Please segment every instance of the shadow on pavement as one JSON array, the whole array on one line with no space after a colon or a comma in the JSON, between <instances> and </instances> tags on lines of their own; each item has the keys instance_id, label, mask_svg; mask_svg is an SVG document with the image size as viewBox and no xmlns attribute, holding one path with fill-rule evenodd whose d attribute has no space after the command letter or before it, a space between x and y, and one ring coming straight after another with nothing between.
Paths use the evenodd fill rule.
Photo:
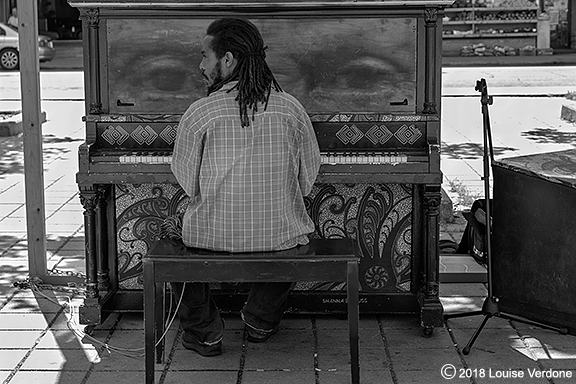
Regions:
<instances>
[{"instance_id":1,"label":"shadow on pavement","mask_svg":"<svg viewBox=\"0 0 576 384\"><path fill-rule=\"evenodd\" d=\"M475 143L465 142L466 143L447 144L443 144L442 154L447 156L450 159L463 159L470 160L481 159L483 155L483 144L479 143ZM514 151L518 148L508 147L493 147L494 155L497 156L503 155L510 151Z\"/></svg>"},{"instance_id":2,"label":"shadow on pavement","mask_svg":"<svg viewBox=\"0 0 576 384\"><path fill-rule=\"evenodd\" d=\"M568 132L570 131L560 131L556 129L546 128L534 128L533 130L522 132L521 136L525 137L529 140L536 141L534 142L545 144L553 143L558 144L573 144L576 148L576 131Z\"/></svg>"},{"instance_id":3,"label":"shadow on pavement","mask_svg":"<svg viewBox=\"0 0 576 384\"><path fill-rule=\"evenodd\" d=\"M23 135L21 134L16 136L0 137L0 176L10 174L24 174ZM69 147L59 147L56 145L63 143L81 142L85 140L79 138L63 137L57 137L51 134L43 135L43 155L44 163L48 164L58 157L71 151Z\"/></svg>"}]
</instances>

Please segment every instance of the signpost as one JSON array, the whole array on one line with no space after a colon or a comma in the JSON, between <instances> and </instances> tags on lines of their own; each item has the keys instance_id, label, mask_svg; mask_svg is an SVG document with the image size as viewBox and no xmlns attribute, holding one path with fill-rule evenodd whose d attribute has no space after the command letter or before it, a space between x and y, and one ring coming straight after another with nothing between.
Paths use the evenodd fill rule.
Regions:
<instances>
[{"instance_id":1,"label":"signpost","mask_svg":"<svg viewBox=\"0 0 576 384\"><path fill-rule=\"evenodd\" d=\"M44 189L43 159L40 94L39 76L37 2L26 0L18 0L18 22L22 113L24 160L27 229L29 272L30 276L45 275L47 270Z\"/></svg>"}]
</instances>

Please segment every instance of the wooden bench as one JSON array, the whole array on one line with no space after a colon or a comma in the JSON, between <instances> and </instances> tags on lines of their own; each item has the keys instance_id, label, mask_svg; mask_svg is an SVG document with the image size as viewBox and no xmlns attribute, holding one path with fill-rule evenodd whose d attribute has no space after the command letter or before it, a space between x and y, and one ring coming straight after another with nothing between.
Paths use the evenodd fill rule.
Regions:
<instances>
[{"instance_id":1,"label":"wooden bench","mask_svg":"<svg viewBox=\"0 0 576 384\"><path fill-rule=\"evenodd\" d=\"M163 335L165 310L163 296L165 283L172 282L252 282L347 281L348 318L352 384L359 384L359 347L358 342L359 310L358 261L355 245L350 239L311 240L309 244L284 251L274 252L242 253L220 253L186 247L180 243L167 239L161 239L154 245L143 259L145 354L146 384L154 384L155 352L158 363L163 361L164 345L162 340L157 343L157 339Z\"/></svg>"}]
</instances>

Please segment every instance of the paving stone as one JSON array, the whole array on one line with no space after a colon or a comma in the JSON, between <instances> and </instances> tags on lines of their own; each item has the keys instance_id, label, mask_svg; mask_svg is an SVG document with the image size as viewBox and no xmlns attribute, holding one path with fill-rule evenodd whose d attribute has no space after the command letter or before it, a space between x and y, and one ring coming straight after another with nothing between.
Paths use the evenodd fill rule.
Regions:
<instances>
[{"instance_id":1,"label":"paving stone","mask_svg":"<svg viewBox=\"0 0 576 384\"><path fill-rule=\"evenodd\" d=\"M81 383L85 375L85 372L57 371L18 371L9 383L12 384L76 384Z\"/></svg>"},{"instance_id":2,"label":"paving stone","mask_svg":"<svg viewBox=\"0 0 576 384\"><path fill-rule=\"evenodd\" d=\"M80 331L83 331L83 325L80 325L78 321L78 316L77 311L73 316L68 313L61 313L56 319L53 323L50 328L52 330L69 330L71 327Z\"/></svg>"},{"instance_id":3,"label":"paving stone","mask_svg":"<svg viewBox=\"0 0 576 384\"><path fill-rule=\"evenodd\" d=\"M111 351L110 353L105 350L99 349L98 352L98 358L94 358L94 371L142 371L145 369L143 357L130 357Z\"/></svg>"},{"instance_id":4,"label":"paving stone","mask_svg":"<svg viewBox=\"0 0 576 384\"><path fill-rule=\"evenodd\" d=\"M67 329L65 330L51 330L47 331L36 346L36 349L73 349L77 350L90 349L97 349L88 341L83 341L81 337L72 331Z\"/></svg>"},{"instance_id":5,"label":"paving stone","mask_svg":"<svg viewBox=\"0 0 576 384\"><path fill-rule=\"evenodd\" d=\"M25 205L16 203L5 203L3 202L0 206L0 219L10 216L13 217L25 217Z\"/></svg>"},{"instance_id":6,"label":"paving stone","mask_svg":"<svg viewBox=\"0 0 576 384\"><path fill-rule=\"evenodd\" d=\"M95 350L86 350L82 351L63 349L34 349L25 361L21 368L23 370L46 370L69 371L87 371L92 363L100 360L98 354Z\"/></svg>"},{"instance_id":7,"label":"paving stone","mask_svg":"<svg viewBox=\"0 0 576 384\"><path fill-rule=\"evenodd\" d=\"M336 370L323 371L318 372L319 383L324 384L349 384L351 381L351 374L349 370L336 369ZM376 384L393 383L390 371L388 369L378 370L365 369L361 367L360 378L360 383L372 383ZM314 383L314 381L310 381L306 383Z\"/></svg>"},{"instance_id":8,"label":"paving stone","mask_svg":"<svg viewBox=\"0 0 576 384\"><path fill-rule=\"evenodd\" d=\"M465 330L471 337L474 330L483 322L484 316L480 314L476 314L468 316L456 318L451 318L447 320L448 325L450 329L455 330ZM484 327L484 329L511 329L510 323L506 320L502 318L493 316L487 322ZM470 313L468 312L462 312L465 313Z\"/></svg>"},{"instance_id":9,"label":"paving stone","mask_svg":"<svg viewBox=\"0 0 576 384\"><path fill-rule=\"evenodd\" d=\"M23 183L17 185L6 189L0 192L0 196L2 203L15 204L25 204L25 193ZM3 184L3 186L7 184Z\"/></svg>"},{"instance_id":10,"label":"paving stone","mask_svg":"<svg viewBox=\"0 0 576 384\"><path fill-rule=\"evenodd\" d=\"M246 354L245 365L245 369L250 370L260 369L269 370L273 370L288 369L292 370L309 368L313 370L314 364L314 352L312 339L308 342L291 342L287 339L282 343L273 344L269 342L276 336L280 336L280 332L265 343L257 344L249 342ZM298 350L298 354L293 352Z\"/></svg>"},{"instance_id":11,"label":"paving stone","mask_svg":"<svg viewBox=\"0 0 576 384\"><path fill-rule=\"evenodd\" d=\"M238 373L235 371L171 371L167 373L163 384L170 384L207 383L236 383ZM130 377L126 379L129 381L118 381L118 383L142 383L142 381L130 381ZM98 384L103 382L91 381L90 380L85 384ZM116 376L106 376L112 380L116 380ZM256 382L246 380L245 383L254 383ZM157 383L159 375L157 372L156 377ZM291 382L291 384L299 383L301 382Z\"/></svg>"},{"instance_id":12,"label":"paving stone","mask_svg":"<svg viewBox=\"0 0 576 384\"><path fill-rule=\"evenodd\" d=\"M84 256L79 256L79 251L74 251L75 256L70 255L69 257L59 257L54 260L54 266L49 265L53 263L48 263L48 270L57 270L63 272L85 272L85 264L86 262Z\"/></svg>"},{"instance_id":13,"label":"paving stone","mask_svg":"<svg viewBox=\"0 0 576 384\"><path fill-rule=\"evenodd\" d=\"M58 249L47 250L48 267L46 268L50 271L50 263L53 266L60 262L63 259L74 259L84 261L85 265L85 258L84 250L76 250L72 249L58 248ZM83 272L86 266L78 262L77 266L81 270L71 271L74 272Z\"/></svg>"},{"instance_id":14,"label":"paving stone","mask_svg":"<svg viewBox=\"0 0 576 384\"><path fill-rule=\"evenodd\" d=\"M344 344L344 346L348 345L349 335L348 329L318 329L317 331L318 345L317 343L319 349L324 348L330 348L336 345ZM373 328L367 329L359 329L359 343L361 348L382 347L383 343L382 336L379 329Z\"/></svg>"},{"instance_id":15,"label":"paving stone","mask_svg":"<svg viewBox=\"0 0 576 384\"><path fill-rule=\"evenodd\" d=\"M520 379L518 376L509 378L505 375L510 375L513 373L508 373L508 370L504 369L502 370L492 369L487 372L485 377L475 379L477 384L494 384L506 382L519 382L529 384L547 384L551 383L545 378L540 377L531 377L527 369L520 371L523 373L519 373L519 371L515 371L517 375L523 375ZM554 378L554 384L556 381Z\"/></svg>"},{"instance_id":16,"label":"paving stone","mask_svg":"<svg viewBox=\"0 0 576 384\"><path fill-rule=\"evenodd\" d=\"M469 384L471 383L470 379L466 378L455 377L448 380L443 378L440 372L440 367L436 370L412 370L394 369L394 374L397 383L402 384L440 383L461 384ZM457 369L462 369L459 365Z\"/></svg>"},{"instance_id":17,"label":"paving stone","mask_svg":"<svg viewBox=\"0 0 576 384\"><path fill-rule=\"evenodd\" d=\"M342 370L340 369L351 370L351 361L349 348L339 346L338 344L329 349L319 349L317 357L318 363L318 368L322 371ZM360 347L360 362L361 370L374 370L389 369L389 362L385 350L382 348L364 348Z\"/></svg>"},{"instance_id":18,"label":"paving stone","mask_svg":"<svg viewBox=\"0 0 576 384\"><path fill-rule=\"evenodd\" d=\"M498 348L491 348L477 347L474 345L469 354L464 356L464 359L470 368L480 368L497 370L500 369L514 369L537 368L538 364L530 350L526 348L518 347L514 348L504 344Z\"/></svg>"},{"instance_id":19,"label":"paving stone","mask_svg":"<svg viewBox=\"0 0 576 384\"><path fill-rule=\"evenodd\" d=\"M576 336L572 335L564 335L557 332L540 328L517 328L524 343L525 343L530 347L540 347L558 351L567 355L573 356L573 358L576 358ZM515 326L518 323L514 322Z\"/></svg>"},{"instance_id":20,"label":"paving stone","mask_svg":"<svg viewBox=\"0 0 576 384\"><path fill-rule=\"evenodd\" d=\"M522 344L517 332L511 327L500 327L496 328L485 326L473 344L473 347L482 348L489 351L492 350L498 350L504 348L525 348L526 346ZM452 328L451 331L460 348L464 348L473 335L475 330L473 329L459 328Z\"/></svg>"},{"instance_id":21,"label":"paving stone","mask_svg":"<svg viewBox=\"0 0 576 384\"><path fill-rule=\"evenodd\" d=\"M303 316L296 314L286 314L283 318L280 325L280 329L312 329L312 323L311 318L307 316ZM241 326L244 327L244 323L243 323L240 318ZM228 318L225 320L228 321Z\"/></svg>"},{"instance_id":22,"label":"paving stone","mask_svg":"<svg viewBox=\"0 0 576 384\"><path fill-rule=\"evenodd\" d=\"M261 346L276 347L282 347L289 346L295 348L305 348L312 347L314 342L314 336L311 329L280 329L276 334L271 336L265 343L257 344L259 343L249 343L248 345L255 348L260 348Z\"/></svg>"},{"instance_id":23,"label":"paving stone","mask_svg":"<svg viewBox=\"0 0 576 384\"><path fill-rule=\"evenodd\" d=\"M23 273L19 274L13 273L8 273L0 271L0 297L2 297L0 300L0 309L6 302L6 298L17 292L20 289L15 287L11 284L15 281L22 280L28 275Z\"/></svg>"},{"instance_id":24,"label":"paving stone","mask_svg":"<svg viewBox=\"0 0 576 384\"><path fill-rule=\"evenodd\" d=\"M320 316L316 317L316 329L327 329L331 330L336 329L348 329L348 322L346 317L347 316L343 315L339 318L335 316Z\"/></svg>"},{"instance_id":25,"label":"paving stone","mask_svg":"<svg viewBox=\"0 0 576 384\"><path fill-rule=\"evenodd\" d=\"M12 257L13 256L9 253L14 246L20 241L21 241L24 235L20 235L16 236L15 234L6 235L8 234L1 234L0 237L0 257L8 256Z\"/></svg>"},{"instance_id":26,"label":"paving stone","mask_svg":"<svg viewBox=\"0 0 576 384\"><path fill-rule=\"evenodd\" d=\"M49 323L55 318L56 314L52 313L42 314L44 313L2 313L1 318L3 319L0 323L0 330L12 330L16 329L23 330L42 330L47 328Z\"/></svg>"},{"instance_id":27,"label":"paving stone","mask_svg":"<svg viewBox=\"0 0 576 384\"><path fill-rule=\"evenodd\" d=\"M242 383L259 384L268 384L272 383L277 384L291 384L300 383L304 384L309 383L313 384L315 381L315 374L313 370L297 370L275 371L255 371L249 370L243 372L242 379ZM232 383L235 381L230 381L228 382Z\"/></svg>"},{"instance_id":28,"label":"paving stone","mask_svg":"<svg viewBox=\"0 0 576 384\"><path fill-rule=\"evenodd\" d=\"M0 295L5 296L9 296L16 292L21 290L13 285L16 282L25 280L28 276L27 267L10 267L4 266L0 268ZM6 271L6 269L13 269L13 271ZM1 259L0 257L0 262L2 262Z\"/></svg>"},{"instance_id":29,"label":"paving stone","mask_svg":"<svg viewBox=\"0 0 576 384\"><path fill-rule=\"evenodd\" d=\"M384 329L420 329L421 331L421 326L419 317L414 315L404 315L388 314L384 314L379 316L381 324Z\"/></svg>"},{"instance_id":30,"label":"paving stone","mask_svg":"<svg viewBox=\"0 0 576 384\"><path fill-rule=\"evenodd\" d=\"M394 370L429 370L439 372L442 366L448 363L452 364L457 367L461 367L462 364L455 350L445 349L435 349L433 353L425 352L421 349L417 348L398 348L394 346L389 346L390 357L392 366Z\"/></svg>"},{"instance_id":31,"label":"paving stone","mask_svg":"<svg viewBox=\"0 0 576 384\"><path fill-rule=\"evenodd\" d=\"M539 359L539 363L546 369L569 370L573 372L573 378L576 378L576 359L570 356L564 357L558 355L554 358L546 359Z\"/></svg>"},{"instance_id":32,"label":"paving stone","mask_svg":"<svg viewBox=\"0 0 576 384\"><path fill-rule=\"evenodd\" d=\"M8 234L15 233L19 234L27 232L26 223L26 219L18 217L5 217L0 223L0 233Z\"/></svg>"},{"instance_id":33,"label":"paving stone","mask_svg":"<svg viewBox=\"0 0 576 384\"><path fill-rule=\"evenodd\" d=\"M113 354L116 353L113 349L118 349L129 350L128 353L135 354L144 354L144 331L138 331L116 330L106 343L109 347ZM169 354L173 344L176 342L176 338L178 334L178 329L170 329L165 336L165 346L166 354ZM91 338L85 338L84 342L98 349L106 339L106 336L100 337L93 336L98 341L96 341Z\"/></svg>"},{"instance_id":34,"label":"paving stone","mask_svg":"<svg viewBox=\"0 0 576 384\"><path fill-rule=\"evenodd\" d=\"M16 313L34 313L38 312L43 313L57 313L62 309L61 304L52 301L46 298L41 297L34 297L14 298L3 307L0 312L5 313L9 312Z\"/></svg>"},{"instance_id":35,"label":"paving stone","mask_svg":"<svg viewBox=\"0 0 576 384\"><path fill-rule=\"evenodd\" d=\"M28 352L28 348L24 349L4 349L0 350L0 370L12 370L25 356Z\"/></svg>"},{"instance_id":36,"label":"paving stone","mask_svg":"<svg viewBox=\"0 0 576 384\"><path fill-rule=\"evenodd\" d=\"M44 331L40 330L33 331L11 330L0 330L0 345L2 349L27 349L32 347L41 336Z\"/></svg>"},{"instance_id":37,"label":"paving stone","mask_svg":"<svg viewBox=\"0 0 576 384\"><path fill-rule=\"evenodd\" d=\"M130 313L125 313L121 314L120 321L118 325L117 323L116 329L123 330L143 330L143 313L141 312L136 313L135 311ZM174 322L178 323L177 321Z\"/></svg>"},{"instance_id":38,"label":"paving stone","mask_svg":"<svg viewBox=\"0 0 576 384\"><path fill-rule=\"evenodd\" d=\"M92 371L85 384L119 383L124 384L139 384L144 383L145 377L145 371ZM159 382L161 371L159 372L157 371L155 376L156 382Z\"/></svg>"},{"instance_id":39,"label":"paving stone","mask_svg":"<svg viewBox=\"0 0 576 384\"><path fill-rule=\"evenodd\" d=\"M62 238L62 242L58 244L54 243L50 244L53 250L66 251L85 251L85 242L83 238L79 239L80 238L73 238L65 237L67 238ZM81 256L84 256L83 252Z\"/></svg>"},{"instance_id":40,"label":"paving stone","mask_svg":"<svg viewBox=\"0 0 576 384\"><path fill-rule=\"evenodd\" d=\"M11 371L4 371L0 370L0 381L5 382L5 381L11 373Z\"/></svg>"},{"instance_id":41,"label":"paving stone","mask_svg":"<svg viewBox=\"0 0 576 384\"><path fill-rule=\"evenodd\" d=\"M438 349L454 349L454 344L448 331L446 328L435 328L430 336L431 337L423 337L421 330L407 329L388 329L384 331L387 345L397 348L414 348L429 349L433 350Z\"/></svg>"}]
</instances>

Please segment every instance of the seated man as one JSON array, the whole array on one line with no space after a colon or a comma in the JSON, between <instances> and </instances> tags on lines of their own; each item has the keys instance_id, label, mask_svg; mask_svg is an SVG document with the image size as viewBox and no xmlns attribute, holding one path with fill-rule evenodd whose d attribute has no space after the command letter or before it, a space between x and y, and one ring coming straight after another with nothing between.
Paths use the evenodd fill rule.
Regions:
<instances>
[{"instance_id":1,"label":"seated man","mask_svg":"<svg viewBox=\"0 0 576 384\"><path fill-rule=\"evenodd\" d=\"M307 214L303 197L310 193L320 165L320 154L315 134L306 111L294 97L282 91L265 60L265 47L259 30L247 20L227 18L212 22L202 43L201 70L208 88L208 96L192 104L182 116L172 158L172 172L191 200L182 218L182 241L188 246L218 251L247 252L284 250L308 243L307 235L314 230L313 222ZM183 346L205 356L221 355L223 325L218 310L210 295L208 284L187 282L178 314L184 330ZM246 326L249 342L263 342L277 331L292 283L254 283L241 314ZM183 284L173 284L176 295L182 295Z\"/></svg>"}]
</instances>

